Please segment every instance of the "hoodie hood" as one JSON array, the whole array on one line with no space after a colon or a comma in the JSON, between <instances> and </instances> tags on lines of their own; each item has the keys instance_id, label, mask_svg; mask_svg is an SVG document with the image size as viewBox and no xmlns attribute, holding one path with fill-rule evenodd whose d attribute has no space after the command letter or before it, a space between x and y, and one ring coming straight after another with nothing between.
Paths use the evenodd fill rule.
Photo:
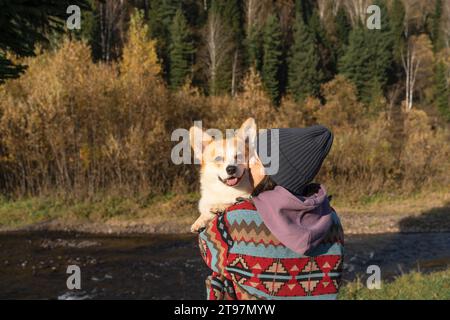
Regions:
<instances>
[{"instance_id":1,"label":"hoodie hood","mask_svg":"<svg viewBox=\"0 0 450 320\"><path fill-rule=\"evenodd\" d=\"M259 214L268 228L275 236L280 241L287 247L293 251L302 255L320 243L326 235L332 224L332 212L325 188L321 184L319 190L311 196L304 197L295 195L291 193L286 189L280 186L276 186L273 190L263 192L257 196L253 197L253 201Z\"/></svg>"}]
</instances>

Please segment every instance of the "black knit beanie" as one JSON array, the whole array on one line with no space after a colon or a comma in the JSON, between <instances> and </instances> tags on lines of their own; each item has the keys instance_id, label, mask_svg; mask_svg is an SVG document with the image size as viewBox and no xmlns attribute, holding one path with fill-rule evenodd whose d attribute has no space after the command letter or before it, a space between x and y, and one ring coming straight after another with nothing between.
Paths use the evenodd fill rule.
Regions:
<instances>
[{"instance_id":1,"label":"black knit beanie","mask_svg":"<svg viewBox=\"0 0 450 320\"><path fill-rule=\"evenodd\" d=\"M306 128L284 128L276 129L279 133L279 165L278 172L270 176L275 183L285 188L295 194L299 194L303 191L303 187L310 183L316 176L321 166L323 161L329 152L333 142L333 135L330 130L320 124ZM271 138L272 134L271 130L267 130L267 155L273 158L271 154ZM257 151L260 156L261 146L261 135L265 133L260 133L258 140L258 146ZM267 168L270 164L262 164Z\"/></svg>"}]
</instances>

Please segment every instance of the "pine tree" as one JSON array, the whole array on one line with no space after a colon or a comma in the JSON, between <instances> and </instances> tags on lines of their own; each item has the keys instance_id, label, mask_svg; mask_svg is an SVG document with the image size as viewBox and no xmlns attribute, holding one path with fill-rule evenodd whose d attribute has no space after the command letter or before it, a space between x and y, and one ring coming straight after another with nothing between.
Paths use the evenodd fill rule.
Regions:
<instances>
[{"instance_id":1,"label":"pine tree","mask_svg":"<svg viewBox=\"0 0 450 320\"><path fill-rule=\"evenodd\" d=\"M326 81L331 80L334 76L336 72L336 54L333 49L333 47L328 37L327 33L320 17L317 9L315 9L312 14L309 20L308 26L311 33L317 46L320 59L320 63L324 78L323 80Z\"/></svg>"},{"instance_id":2,"label":"pine tree","mask_svg":"<svg viewBox=\"0 0 450 320\"><path fill-rule=\"evenodd\" d=\"M313 35L312 35L301 17L297 17L294 27L293 42L290 51L290 55L288 61L288 66L289 70L288 75L288 90L294 97L297 101L301 101L310 95L317 96L320 94L320 87L323 80L323 74L320 65L320 59Z\"/></svg>"},{"instance_id":3,"label":"pine tree","mask_svg":"<svg viewBox=\"0 0 450 320\"><path fill-rule=\"evenodd\" d=\"M351 23L347 13L345 9L341 6L338 10L335 18L336 34L336 41L335 48L338 59L343 55L345 46L348 45L349 37L351 30Z\"/></svg>"},{"instance_id":4,"label":"pine tree","mask_svg":"<svg viewBox=\"0 0 450 320\"><path fill-rule=\"evenodd\" d=\"M89 11L90 7L86 0L63 0L59 1L47 0L33 0L27 1L5 0L1 2L0 19L1 32L0 41L0 83L5 79L19 76L25 67L16 65L6 57L6 50L20 56L30 56L34 55L34 47L36 43L49 43L49 34L62 32L64 23L67 17L66 10L69 5L78 5L83 11Z\"/></svg>"},{"instance_id":5,"label":"pine tree","mask_svg":"<svg viewBox=\"0 0 450 320\"><path fill-rule=\"evenodd\" d=\"M275 15L270 15L264 27L263 36L263 53L262 76L265 87L274 104L278 105L280 101L280 89L279 76L280 68L282 63L281 59L282 53L281 49L282 35L280 25L278 19Z\"/></svg>"},{"instance_id":6,"label":"pine tree","mask_svg":"<svg viewBox=\"0 0 450 320\"><path fill-rule=\"evenodd\" d=\"M437 108L442 116L446 121L450 121L450 109L449 100L450 92L448 83L446 77L446 67L443 62L439 62L436 67L435 78L435 101Z\"/></svg>"},{"instance_id":7,"label":"pine tree","mask_svg":"<svg viewBox=\"0 0 450 320\"><path fill-rule=\"evenodd\" d=\"M174 17L170 31L171 36L170 53L170 68L169 75L170 87L173 89L177 89L185 83L187 77L191 71L192 61L192 56L194 52L194 48L192 42L192 38L187 21L180 8Z\"/></svg>"},{"instance_id":8,"label":"pine tree","mask_svg":"<svg viewBox=\"0 0 450 320\"><path fill-rule=\"evenodd\" d=\"M349 43L339 64L339 71L356 85L358 92L358 97L364 102L369 103L373 97L374 92L379 90L373 90L374 87L384 89L390 80L392 65L393 38L390 30L387 9L384 1L378 1L377 4L381 9L381 30L368 30L365 26L361 25L356 26L352 31L349 38Z\"/></svg>"},{"instance_id":9,"label":"pine tree","mask_svg":"<svg viewBox=\"0 0 450 320\"><path fill-rule=\"evenodd\" d=\"M228 31L231 38L231 45L230 54L226 56L225 60L219 70L217 85L220 92L224 92L234 94L236 90L237 79L237 69L239 69L241 53L242 49L239 44L242 43L243 34L242 21L242 11L240 5L241 1L237 0L214 0L211 4L211 10L214 10L221 18L225 27Z\"/></svg>"},{"instance_id":10,"label":"pine tree","mask_svg":"<svg viewBox=\"0 0 450 320\"><path fill-rule=\"evenodd\" d=\"M315 7L314 0L295 0L295 13L296 17L302 18L303 22L308 25L309 21L309 20L313 13L314 7Z\"/></svg>"},{"instance_id":11,"label":"pine tree","mask_svg":"<svg viewBox=\"0 0 450 320\"><path fill-rule=\"evenodd\" d=\"M433 47L435 52L439 51L444 47L442 31L441 30L441 26L443 9L443 5L442 0L436 0L435 5L435 11L432 18L432 22L431 39L433 43Z\"/></svg>"},{"instance_id":12,"label":"pine tree","mask_svg":"<svg viewBox=\"0 0 450 320\"><path fill-rule=\"evenodd\" d=\"M247 58L247 64L256 68L256 70L261 70L261 65L262 55L263 49L261 45L262 43L262 35L256 27L251 27L250 31L246 38Z\"/></svg>"},{"instance_id":13,"label":"pine tree","mask_svg":"<svg viewBox=\"0 0 450 320\"><path fill-rule=\"evenodd\" d=\"M228 24L236 40L241 40L243 35L242 20L242 15L241 0L220 0L220 9L222 13L222 16L227 24Z\"/></svg>"},{"instance_id":14,"label":"pine tree","mask_svg":"<svg viewBox=\"0 0 450 320\"><path fill-rule=\"evenodd\" d=\"M397 63L401 64L401 52L404 45L404 29L405 9L402 0L393 0L390 12L390 28L392 33L394 50L394 56Z\"/></svg>"},{"instance_id":15,"label":"pine tree","mask_svg":"<svg viewBox=\"0 0 450 320\"><path fill-rule=\"evenodd\" d=\"M165 79L167 80L170 68L170 62L169 55L171 39L170 40L171 33L170 31L173 19L178 9L182 8L182 0L153 0L150 2L149 21L148 23L150 27L151 37L157 40L157 53L162 62L162 72Z\"/></svg>"}]
</instances>

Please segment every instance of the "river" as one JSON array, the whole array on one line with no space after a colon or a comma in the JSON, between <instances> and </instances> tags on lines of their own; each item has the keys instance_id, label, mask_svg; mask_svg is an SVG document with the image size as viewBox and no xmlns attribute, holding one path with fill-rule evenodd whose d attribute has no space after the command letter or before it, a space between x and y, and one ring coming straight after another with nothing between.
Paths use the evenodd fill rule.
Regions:
<instances>
[{"instance_id":1,"label":"river","mask_svg":"<svg viewBox=\"0 0 450 320\"><path fill-rule=\"evenodd\" d=\"M205 298L204 280L208 272L198 252L196 237L190 234L176 235L98 235L69 232L38 232L16 232L0 233L0 299L201 299ZM367 277L366 270L369 265L377 265L381 267L383 281L389 281L397 275L414 270L426 272L447 268L450 264L450 233L392 233L388 234L346 236L345 250L344 281L352 281L356 276ZM79 265L81 272L81 290L68 290L66 285L68 265Z\"/></svg>"}]
</instances>

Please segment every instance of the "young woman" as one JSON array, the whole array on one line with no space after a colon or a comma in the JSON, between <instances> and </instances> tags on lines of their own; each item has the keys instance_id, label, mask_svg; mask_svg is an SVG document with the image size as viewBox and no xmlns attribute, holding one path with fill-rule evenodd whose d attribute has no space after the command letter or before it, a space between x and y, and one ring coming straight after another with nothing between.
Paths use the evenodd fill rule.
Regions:
<instances>
[{"instance_id":1,"label":"young woman","mask_svg":"<svg viewBox=\"0 0 450 320\"><path fill-rule=\"evenodd\" d=\"M313 126L306 128L277 129L279 133L279 169L276 174L269 176L264 174L264 167L259 158L250 168L255 187L253 194L249 199L241 199L222 214L216 217L199 236L199 245L202 256L212 273L206 280L207 298L212 300L225 299L335 299L340 286L343 258L343 231L337 215L331 206L324 186L311 183L321 166L332 145L333 137L331 132L323 126ZM270 147L270 134L267 141Z\"/></svg>"}]
</instances>

